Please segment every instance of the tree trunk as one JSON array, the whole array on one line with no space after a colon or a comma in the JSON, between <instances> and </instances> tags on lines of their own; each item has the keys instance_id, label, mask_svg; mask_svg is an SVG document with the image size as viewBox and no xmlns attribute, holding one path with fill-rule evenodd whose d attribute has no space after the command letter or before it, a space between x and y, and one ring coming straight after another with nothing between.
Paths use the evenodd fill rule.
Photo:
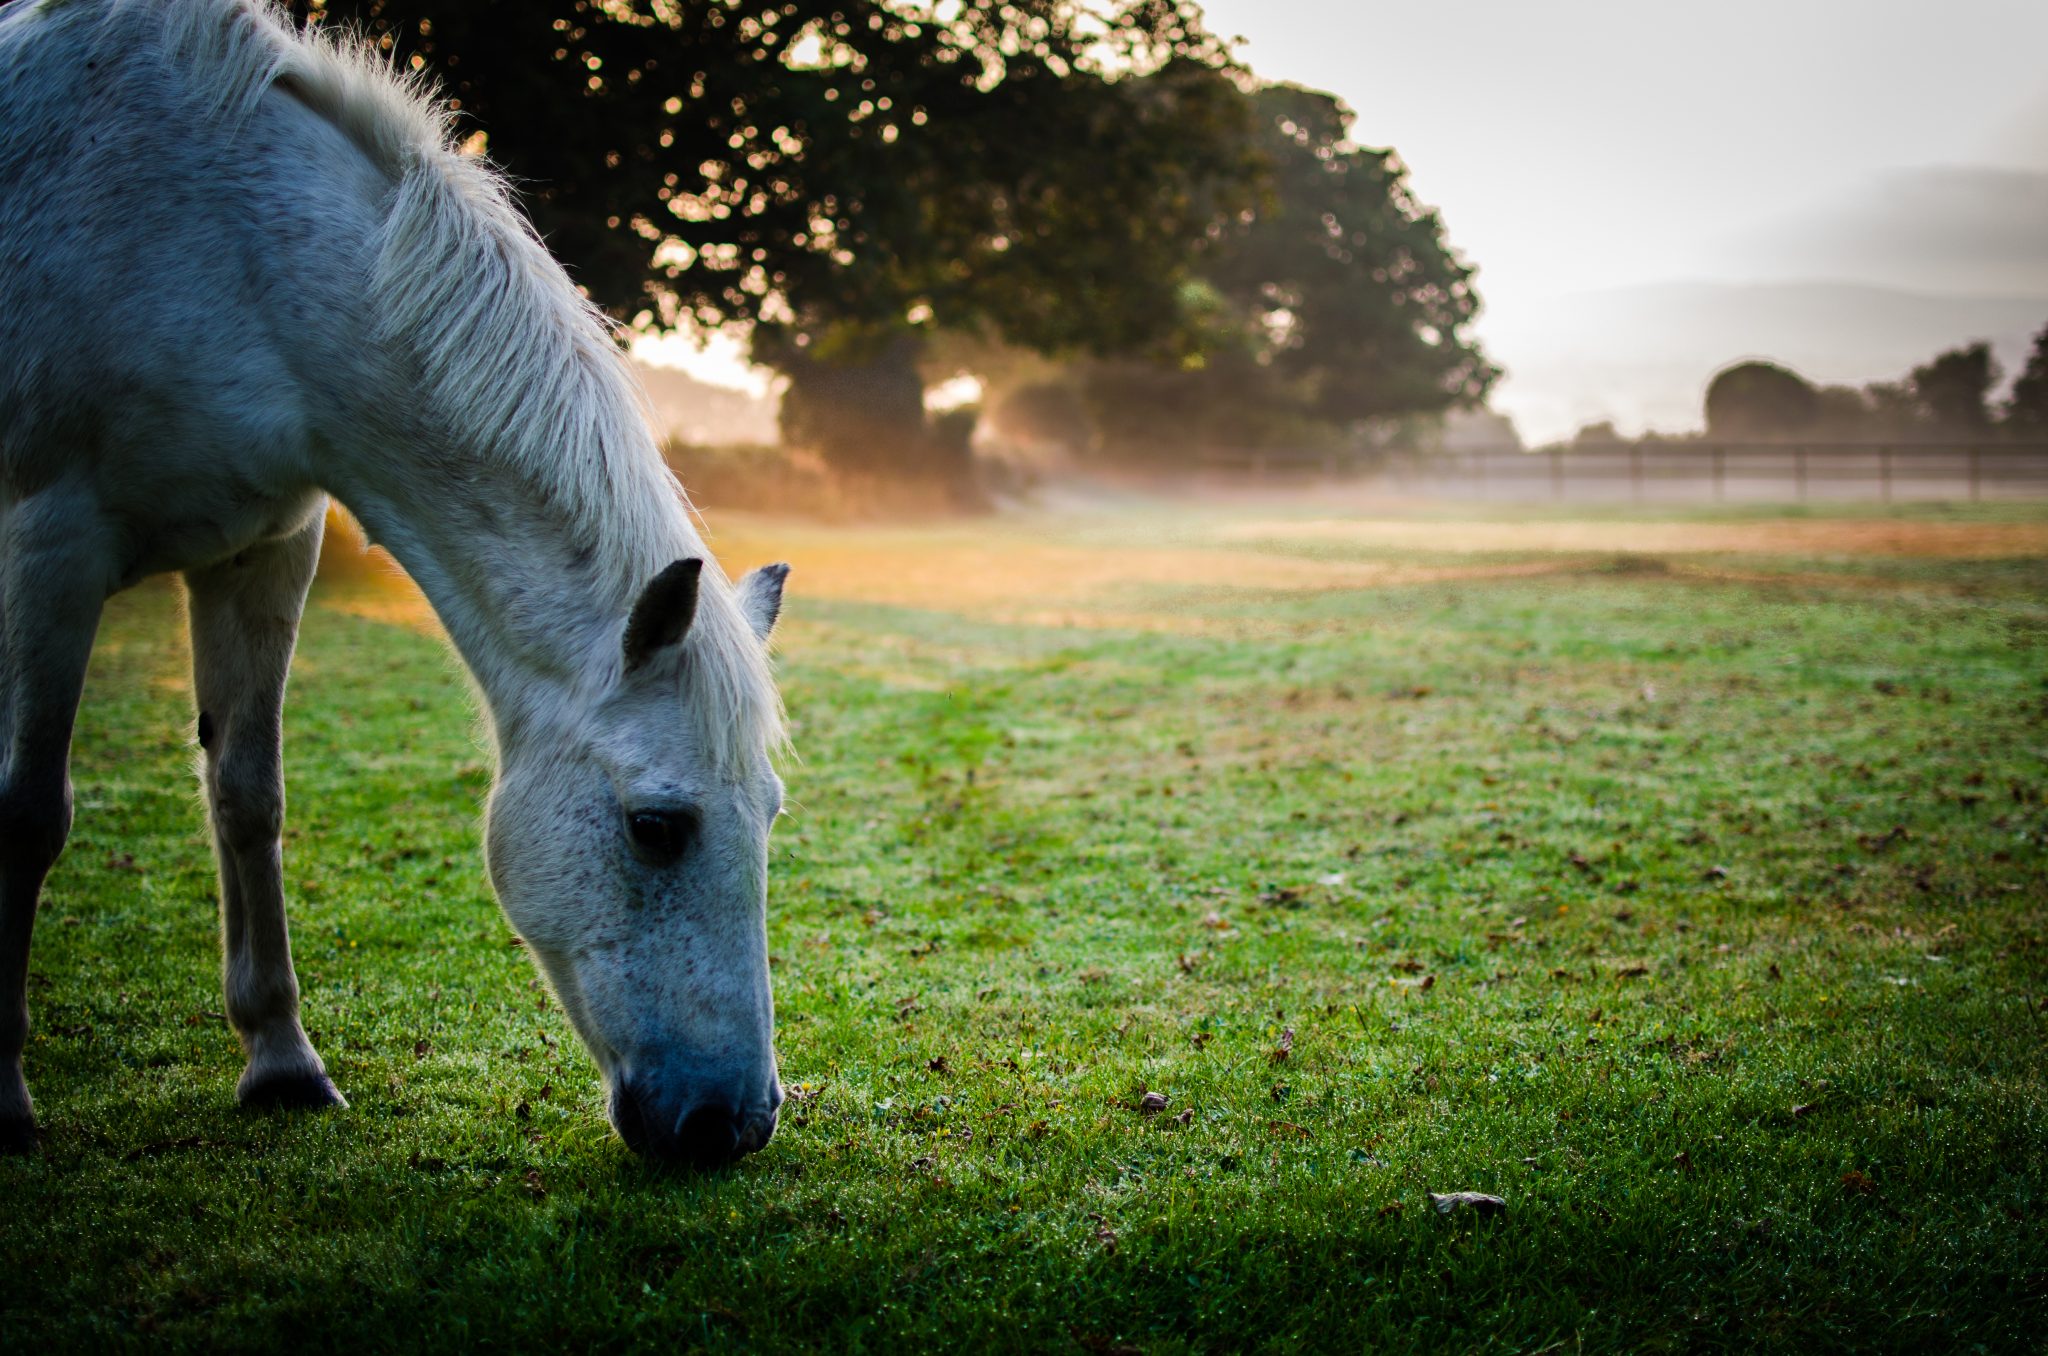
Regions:
<instances>
[{"instance_id":1,"label":"tree trunk","mask_svg":"<svg viewBox=\"0 0 2048 1356\"><path fill-rule=\"evenodd\" d=\"M857 353L827 361L793 349L775 353L771 361L789 380L779 415L786 444L817 452L834 472L863 489L886 493L892 484L915 500L933 497L950 508L977 509L987 505L975 481L970 446L971 422L957 419L934 421L924 409L924 385L916 366L921 345L913 336L893 336Z\"/></svg>"}]
</instances>

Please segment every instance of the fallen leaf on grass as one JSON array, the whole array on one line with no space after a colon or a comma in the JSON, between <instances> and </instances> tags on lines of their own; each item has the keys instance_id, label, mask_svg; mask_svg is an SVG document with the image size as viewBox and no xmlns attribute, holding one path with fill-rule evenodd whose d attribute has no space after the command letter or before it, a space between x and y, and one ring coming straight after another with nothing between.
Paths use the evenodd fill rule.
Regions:
<instances>
[{"instance_id":1,"label":"fallen leaf on grass","mask_svg":"<svg viewBox=\"0 0 2048 1356\"><path fill-rule=\"evenodd\" d=\"M1392 963L1391 968L1404 974L1418 974L1423 972L1426 967L1421 962L1411 959L1403 959Z\"/></svg>"},{"instance_id":2,"label":"fallen leaf on grass","mask_svg":"<svg viewBox=\"0 0 2048 1356\"><path fill-rule=\"evenodd\" d=\"M1861 1170L1851 1170L1842 1174L1840 1179L1843 1189L1850 1194L1875 1194L1877 1187L1875 1181Z\"/></svg>"},{"instance_id":3,"label":"fallen leaf on grass","mask_svg":"<svg viewBox=\"0 0 2048 1356\"><path fill-rule=\"evenodd\" d=\"M1285 1028L1276 1047L1269 1056L1270 1062L1278 1063L1286 1061L1290 1058L1296 1034L1292 1028Z\"/></svg>"},{"instance_id":4,"label":"fallen leaf on grass","mask_svg":"<svg viewBox=\"0 0 2048 1356\"><path fill-rule=\"evenodd\" d=\"M1508 1206L1503 1198L1479 1192L1462 1191L1442 1194L1427 1193L1432 1206L1441 1214L1448 1215L1460 1210L1469 1210L1477 1214L1488 1216L1504 1213Z\"/></svg>"},{"instance_id":5,"label":"fallen leaf on grass","mask_svg":"<svg viewBox=\"0 0 2048 1356\"><path fill-rule=\"evenodd\" d=\"M1688 1151L1681 1151L1673 1157L1674 1166L1682 1173L1689 1173L1693 1171L1693 1164Z\"/></svg>"},{"instance_id":6,"label":"fallen leaf on grass","mask_svg":"<svg viewBox=\"0 0 2048 1356\"><path fill-rule=\"evenodd\" d=\"M1621 968L1616 971L1617 978L1633 978L1647 976L1650 972L1648 965L1641 963L1634 963Z\"/></svg>"},{"instance_id":7,"label":"fallen leaf on grass","mask_svg":"<svg viewBox=\"0 0 2048 1356\"><path fill-rule=\"evenodd\" d=\"M1819 1109L1820 1103L1796 1104L1790 1108L1790 1114L1796 1121Z\"/></svg>"},{"instance_id":8,"label":"fallen leaf on grass","mask_svg":"<svg viewBox=\"0 0 2048 1356\"><path fill-rule=\"evenodd\" d=\"M1399 1201L1393 1201L1382 1206L1376 1213L1378 1217L1398 1216L1405 1210L1405 1202Z\"/></svg>"},{"instance_id":9,"label":"fallen leaf on grass","mask_svg":"<svg viewBox=\"0 0 2048 1356\"><path fill-rule=\"evenodd\" d=\"M1176 1122L1183 1126L1190 1124L1195 1116L1192 1108L1185 1108L1175 1116Z\"/></svg>"},{"instance_id":10,"label":"fallen leaf on grass","mask_svg":"<svg viewBox=\"0 0 2048 1356\"><path fill-rule=\"evenodd\" d=\"M1275 1120L1268 1122L1269 1128L1274 1134L1300 1139L1307 1139L1312 1138L1312 1132L1300 1125L1291 1122Z\"/></svg>"},{"instance_id":11,"label":"fallen leaf on grass","mask_svg":"<svg viewBox=\"0 0 2048 1356\"><path fill-rule=\"evenodd\" d=\"M947 1074L951 1072L948 1060L945 1055L938 1055L927 1062L927 1070L939 1074Z\"/></svg>"},{"instance_id":12,"label":"fallen leaf on grass","mask_svg":"<svg viewBox=\"0 0 2048 1356\"><path fill-rule=\"evenodd\" d=\"M1146 1091L1140 1099L1138 1106L1140 1113L1148 1116L1157 1114L1165 1110L1169 1102L1167 1095L1157 1091Z\"/></svg>"},{"instance_id":13,"label":"fallen leaf on grass","mask_svg":"<svg viewBox=\"0 0 2048 1356\"><path fill-rule=\"evenodd\" d=\"M529 1170L524 1176L524 1186L527 1192L537 1199L544 1198L548 1192L543 1179L538 1170Z\"/></svg>"}]
</instances>

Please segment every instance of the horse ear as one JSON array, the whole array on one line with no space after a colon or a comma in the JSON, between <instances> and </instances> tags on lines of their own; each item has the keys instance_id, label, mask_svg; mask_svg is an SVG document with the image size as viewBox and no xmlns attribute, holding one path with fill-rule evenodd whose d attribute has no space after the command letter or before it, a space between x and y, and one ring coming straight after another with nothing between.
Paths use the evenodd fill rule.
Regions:
<instances>
[{"instance_id":1,"label":"horse ear","mask_svg":"<svg viewBox=\"0 0 2048 1356\"><path fill-rule=\"evenodd\" d=\"M790 567L784 562L764 566L747 574L737 585L737 602L757 637L766 642L779 615L784 586Z\"/></svg>"},{"instance_id":2,"label":"horse ear","mask_svg":"<svg viewBox=\"0 0 2048 1356\"><path fill-rule=\"evenodd\" d=\"M626 672L631 673L683 638L694 617L703 562L699 557L678 560L663 569L646 585L633 608L626 627L623 644Z\"/></svg>"}]
</instances>

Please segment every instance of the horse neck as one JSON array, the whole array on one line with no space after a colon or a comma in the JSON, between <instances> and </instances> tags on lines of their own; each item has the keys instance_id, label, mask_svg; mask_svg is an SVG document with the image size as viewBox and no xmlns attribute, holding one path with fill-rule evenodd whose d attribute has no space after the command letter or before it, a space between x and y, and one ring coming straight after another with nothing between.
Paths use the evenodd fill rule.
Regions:
<instances>
[{"instance_id":1,"label":"horse neck","mask_svg":"<svg viewBox=\"0 0 2048 1356\"><path fill-rule=\"evenodd\" d=\"M375 543L389 550L423 591L484 694L500 744L526 730L569 722L617 673L623 621L638 591L662 564L704 550L672 490L657 503L621 503L595 532L573 511L534 486L522 472L479 452L406 468L380 485L341 494Z\"/></svg>"}]
</instances>

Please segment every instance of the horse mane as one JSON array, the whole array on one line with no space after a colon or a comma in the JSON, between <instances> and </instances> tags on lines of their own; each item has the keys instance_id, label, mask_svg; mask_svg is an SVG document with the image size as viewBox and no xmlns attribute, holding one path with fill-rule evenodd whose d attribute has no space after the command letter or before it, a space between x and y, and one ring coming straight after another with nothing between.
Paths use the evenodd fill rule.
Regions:
<instances>
[{"instance_id":1,"label":"horse mane","mask_svg":"<svg viewBox=\"0 0 2048 1356\"><path fill-rule=\"evenodd\" d=\"M365 42L313 27L301 32L267 0L102 0L106 35L126 44L147 34L209 116L231 129L249 116L268 89L282 88L338 128L391 179L367 294L379 341L411 361L427 433L441 446L487 450L493 467L518 475L560 510L599 574L625 591L615 602L622 620L641 586L677 558L696 555L708 562L682 665L685 707L701 725L701 744L719 768L734 769L784 742L781 706L764 648L740 613L728 582L692 524L688 499L656 448L643 395L604 316L576 289L514 202L507 180L486 161L455 149L452 116L426 77L397 71Z\"/></svg>"}]
</instances>

